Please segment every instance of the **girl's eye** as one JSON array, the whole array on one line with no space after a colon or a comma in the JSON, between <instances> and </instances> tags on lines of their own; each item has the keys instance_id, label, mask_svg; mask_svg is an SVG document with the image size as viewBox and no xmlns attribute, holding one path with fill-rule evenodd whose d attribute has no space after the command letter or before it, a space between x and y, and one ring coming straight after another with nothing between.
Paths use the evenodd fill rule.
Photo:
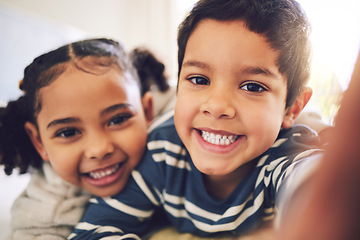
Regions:
<instances>
[{"instance_id":1,"label":"girl's eye","mask_svg":"<svg viewBox=\"0 0 360 240\"><path fill-rule=\"evenodd\" d=\"M188 80L197 85L210 85L210 81L207 79L203 77L190 77L192 78L188 78Z\"/></svg>"},{"instance_id":2,"label":"girl's eye","mask_svg":"<svg viewBox=\"0 0 360 240\"><path fill-rule=\"evenodd\" d=\"M66 129L62 129L58 130L55 134L55 137L66 138L70 138L76 136L78 134L80 134L80 131L74 128L64 128Z\"/></svg>"},{"instance_id":3,"label":"girl's eye","mask_svg":"<svg viewBox=\"0 0 360 240\"><path fill-rule=\"evenodd\" d=\"M246 91L258 93L259 92L267 91L268 90L259 84L255 83L247 83L240 87L240 89L246 90Z\"/></svg>"},{"instance_id":4,"label":"girl's eye","mask_svg":"<svg viewBox=\"0 0 360 240\"><path fill-rule=\"evenodd\" d=\"M127 114L125 115L118 115L112 118L109 122L108 126L115 125L119 125L125 122L133 116L134 115Z\"/></svg>"}]
</instances>

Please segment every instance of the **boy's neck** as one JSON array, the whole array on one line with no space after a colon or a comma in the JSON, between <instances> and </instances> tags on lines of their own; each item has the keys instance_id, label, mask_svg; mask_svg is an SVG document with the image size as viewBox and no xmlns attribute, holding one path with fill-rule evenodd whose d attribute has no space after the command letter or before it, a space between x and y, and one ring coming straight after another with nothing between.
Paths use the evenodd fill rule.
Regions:
<instances>
[{"instance_id":1,"label":"boy's neck","mask_svg":"<svg viewBox=\"0 0 360 240\"><path fill-rule=\"evenodd\" d=\"M227 198L234 190L243 179L256 167L257 161L250 161L231 173L226 175L227 176L205 175L203 176L204 180L205 187L208 193L213 196L219 199L223 200Z\"/></svg>"}]
</instances>

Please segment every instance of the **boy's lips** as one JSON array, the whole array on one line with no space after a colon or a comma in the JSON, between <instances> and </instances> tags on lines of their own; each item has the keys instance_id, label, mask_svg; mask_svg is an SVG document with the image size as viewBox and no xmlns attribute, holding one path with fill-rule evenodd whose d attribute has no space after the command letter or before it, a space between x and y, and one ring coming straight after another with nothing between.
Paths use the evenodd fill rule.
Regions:
<instances>
[{"instance_id":1,"label":"boy's lips","mask_svg":"<svg viewBox=\"0 0 360 240\"><path fill-rule=\"evenodd\" d=\"M246 137L243 135L239 135L235 134L225 131L214 130L207 128L203 128L201 129L197 129L197 134L196 135L202 148L210 152L220 154L226 154L231 152L239 146L239 145Z\"/></svg>"},{"instance_id":2,"label":"boy's lips","mask_svg":"<svg viewBox=\"0 0 360 240\"><path fill-rule=\"evenodd\" d=\"M216 133L205 131L200 130L201 137L207 142L208 142L215 145L221 145L226 146L231 144L235 142L239 137L239 135L229 134L224 134Z\"/></svg>"}]
</instances>

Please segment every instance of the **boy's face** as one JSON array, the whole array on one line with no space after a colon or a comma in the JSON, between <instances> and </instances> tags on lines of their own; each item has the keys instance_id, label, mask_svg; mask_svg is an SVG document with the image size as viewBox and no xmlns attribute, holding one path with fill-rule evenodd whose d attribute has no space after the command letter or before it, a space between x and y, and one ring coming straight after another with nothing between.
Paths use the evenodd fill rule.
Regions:
<instances>
[{"instance_id":1,"label":"boy's face","mask_svg":"<svg viewBox=\"0 0 360 240\"><path fill-rule=\"evenodd\" d=\"M248 30L242 21L235 21L223 22L207 19L201 21L190 36L186 48L178 83L178 93L175 111L175 125L180 137L188 150L196 167L205 174L212 176L229 176L237 171L241 171L239 167L265 152L274 142L280 130L285 114L285 102L287 90L286 81L280 73L276 65L277 53L269 46L264 37Z\"/></svg>"},{"instance_id":2,"label":"boy's face","mask_svg":"<svg viewBox=\"0 0 360 240\"><path fill-rule=\"evenodd\" d=\"M36 136L36 128L30 135L34 136L32 139L43 159L50 162L57 174L65 180L73 184L81 187L98 196L109 196L121 191L127 182L130 172L137 164L141 158L146 144L148 120L145 116L138 87L133 81L126 81L121 73L113 68L108 72L102 75L93 75L73 68L67 70L52 83L40 90L42 108L37 118L40 136Z\"/></svg>"}]
</instances>

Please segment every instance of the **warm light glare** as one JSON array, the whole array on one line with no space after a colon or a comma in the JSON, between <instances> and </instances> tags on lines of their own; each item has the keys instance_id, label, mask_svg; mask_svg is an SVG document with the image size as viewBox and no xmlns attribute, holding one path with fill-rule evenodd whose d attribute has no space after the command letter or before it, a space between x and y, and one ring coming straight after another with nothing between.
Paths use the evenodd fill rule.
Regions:
<instances>
[{"instance_id":1,"label":"warm light glare","mask_svg":"<svg viewBox=\"0 0 360 240\"><path fill-rule=\"evenodd\" d=\"M326 66L333 70L338 79L341 86L342 90L346 89L350 80L360 45L360 0L344 0L340 1L336 0L298 0L305 10L312 26L312 31L311 38L313 46L314 61L320 61ZM314 63L315 65L320 63Z\"/></svg>"},{"instance_id":2,"label":"warm light glare","mask_svg":"<svg viewBox=\"0 0 360 240\"><path fill-rule=\"evenodd\" d=\"M312 57L312 70L309 84L315 93L307 106L307 110L315 111L320 114L325 122L332 124L335 116L339 107L339 102L343 92L347 88L350 81L357 55L358 55L360 46L360 0L297 0L304 9L311 25L311 39L313 52ZM177 0L177 14L180 22L196 1L194 0Z\"/></svg>"},{"instance_id":3,"label":"warm light glare","mask_svg":"<svg viewBox=\"0 0 360 240\"><path fill-rule=\"evenodd\" d=\"M356 0L345 0L341 1L335 0L298 0L306 12L312 27L311 38L313 50L312 63L312 71L309 85L313 88L314 92L313 96L308 105L309 109L319 112L325 122L332 124L336 115L338 109L342 94L347 88L350 81L357 55L358 55L360 44L360 1Z\"/></svg>"}]
</instances>

